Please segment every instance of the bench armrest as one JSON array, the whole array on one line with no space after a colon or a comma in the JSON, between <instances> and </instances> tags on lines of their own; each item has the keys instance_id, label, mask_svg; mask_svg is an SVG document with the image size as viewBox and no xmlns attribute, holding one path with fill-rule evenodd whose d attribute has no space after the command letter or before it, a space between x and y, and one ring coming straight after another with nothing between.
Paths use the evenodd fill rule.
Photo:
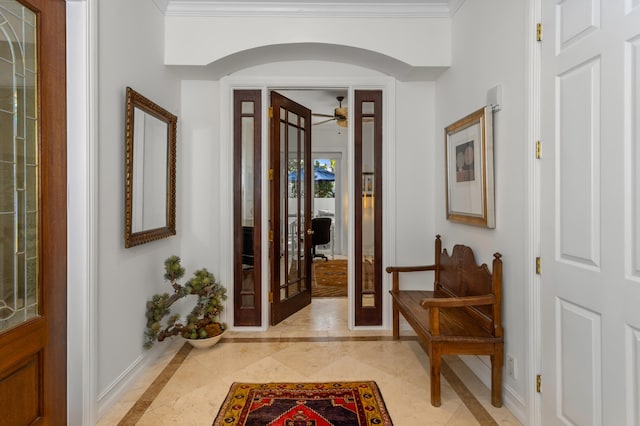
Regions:
<instances>
[{"instance_id":1,"label":"bench armrest","mask_svg":"<svg viewBox=\"0 0 640 426\"><path fill-rule=\"evenodd\" d=\"M389 273L410 272L425 271L435 270L437 265L421 265L419 266L389 266L386 268L386 272Z\"/></svg>"},{"instance_id":2,"label":"bench armrest","mask_svg":"<svg viewBox=\"0 0 640 426\"><path fill-rule=\"evenodd\" d=\"M420 301L420 305L425 309L432 308L448 308L470 306L491 305L496 303L496 297L492 294L487 294L489 295L458 297L443 297L425 298Z\"/></svg>"},{"instance_id":3,"label":"bench armrest","mask_svg":"<svg viewBox=\"0 0 640 426\"><path fill-rule=\"evenodd\" d=\"M388 266L386 269L387 273L392 273L392 291L396 292L399 291L399 272L408 272L429 271L438 269L436 265L423 265L421 266Z\"/></svg>"}]
</instances>

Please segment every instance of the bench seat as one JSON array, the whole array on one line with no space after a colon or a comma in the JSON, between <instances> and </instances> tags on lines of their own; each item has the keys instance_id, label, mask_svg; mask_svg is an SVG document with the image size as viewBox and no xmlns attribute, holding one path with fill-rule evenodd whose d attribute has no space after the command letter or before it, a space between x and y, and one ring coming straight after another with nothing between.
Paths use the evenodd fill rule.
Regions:
<instances>
[{"instance_id":1,"label":"bench seat","mask_svg":"<svg viewBox=\"0 0 640 426\"><path fill-rule=\"evenodd\" d=\"M434 298L434 291L424 291L417 290L413 291L408 291L390 292L398 308L409 323L410 318L416 323L411 326L418 335L423 335L432 341L445 341L449 340L453 341L475 343L480 342L503 342L502 337L495 337L489 332L474 322L463 308L455 308L441 309L440 314L440 335L435 336L431 335L429 328L429 310L422 307L420 303L424 298Z\"/></svg>"},{"instance_id":2,"label":"bench seat","mask_svg":"<svg viewBox=\"0 0 640 426\"><path fill-rule=\"evenodd\" d=\"M436 257L434 265L416 266L389 266L386 271L393 274L393 287L391 291L393 314L393 339L399 339L399 315L403 316L416 333L430 360L431 398L432 405L441 406L440 372L441 356L447 354L474 355L490 355L492 370L491 400L493 406L502 407L502 370L504 362L504 339L501 321L501 280L502 262L500 253L494 254L493 275L489 272L486 265L477 266L470 247L456 245L450 257L446 250L441 250L441 242L439 234L436 238ZM419 271L435 271L434 291L422 290L400 290L400 273L409 273Z\"/></svg>"}]
</instances>

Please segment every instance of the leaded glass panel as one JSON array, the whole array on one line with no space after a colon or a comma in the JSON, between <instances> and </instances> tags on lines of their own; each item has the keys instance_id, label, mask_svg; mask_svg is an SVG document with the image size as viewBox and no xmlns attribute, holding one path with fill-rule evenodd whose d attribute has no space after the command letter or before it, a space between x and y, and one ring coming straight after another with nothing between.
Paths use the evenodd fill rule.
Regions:
<instances>
[{"instance_id":1,"label":"leaded glass panel","mask_svg":"<svg viewBox=\"0 0 640 426\"><path fill-rule=\"evenodd\" d=\"M1 233L0 272L0 331L8 330L38 315L39 289L38 265L39 215L38 125L36 15L16 1L5 1L0 4L0 90L0 224Z\"/></svg>"}]
</instances>

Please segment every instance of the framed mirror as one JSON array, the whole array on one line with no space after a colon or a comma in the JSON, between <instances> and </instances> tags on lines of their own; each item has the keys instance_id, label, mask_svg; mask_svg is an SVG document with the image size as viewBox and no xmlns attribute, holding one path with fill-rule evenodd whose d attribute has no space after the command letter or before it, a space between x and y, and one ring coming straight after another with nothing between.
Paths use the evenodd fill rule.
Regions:
<instances>
[{"instance_id":1,"label":"framed mirror","mask_svg":"<svg viewBox=\"0 0 640 426\"><path fill-rule=\"evenodd\" d=\"M176 137L177 117L127 86L126 93L126 129L125 134L126 146L125 189L125 248L176 235L175 216Z\"/></svg>"}]
</instances>

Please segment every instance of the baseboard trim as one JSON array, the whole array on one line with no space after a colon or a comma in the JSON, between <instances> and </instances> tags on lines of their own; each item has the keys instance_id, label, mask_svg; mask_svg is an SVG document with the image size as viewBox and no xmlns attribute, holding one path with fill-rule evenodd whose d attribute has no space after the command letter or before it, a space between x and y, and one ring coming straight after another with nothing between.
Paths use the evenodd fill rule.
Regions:
<instances>
[{"instance_id":1,"label":"baseboard trim","mask_svg":"<svg viewBox=\"0 0 640 426\"><path fill-rule=\"evenodd\" d=\"M124 393L137 378L144 369L143 367L148 364L148 356L141 355L128 367L109 385L98 396L98 418L100 418L111 409L113 405L117 402Z\"/></svg>"},{"instance_id":2,"label":"baseboard trim","mask_svg":"<svg viewBox=\"0 0 640 426\"><path fill-rule=\"evenodd\" d=\"M503 403L522 424L526 424L526 415L527 411L524 398L516 392L514 388L504 383L503 380ZM486 364L477 356L461 356L459 357L478 378L482 383L490 389L491 387L491 368Z\"/></svg>"},{"instance_id":3,"label":"baseboard trim","mask_svg":"<svg viewBox=\"0 0 640 426\"><path fill-rule=\"evenodd\" d=\"M171 344L169 345L158 345L142 354L132 363L110 384L98 395L97 405L98 419L102 418L124 395L129 389L141 379L143 375L154 362L167 351L177 352L181 347Z\"/></svg>"}]
</instances>

